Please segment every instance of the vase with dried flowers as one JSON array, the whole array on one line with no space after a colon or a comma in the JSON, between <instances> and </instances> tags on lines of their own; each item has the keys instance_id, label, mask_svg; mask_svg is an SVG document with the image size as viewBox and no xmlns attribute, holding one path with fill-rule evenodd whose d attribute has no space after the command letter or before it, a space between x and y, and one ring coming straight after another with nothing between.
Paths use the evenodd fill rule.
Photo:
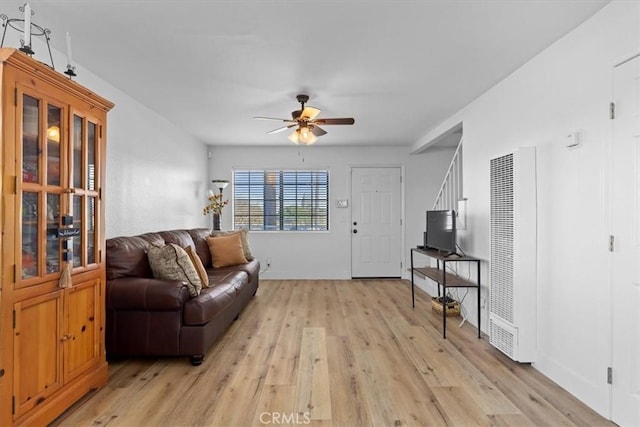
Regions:
<instances>
[{"instance_id":1,"label":"vase with dried flowers","mask_svg":"<svg viewBox=\"0 0 640 427\"><path fill-rule=\"evenodd\" d=\"M220 219L223 207L229 203L229 200L223 200L222 192L216 194L211 193L208 198L208 203L203 209L203 215L213 214L213 230L220 230Z\"/></svg>"}]
</instances>

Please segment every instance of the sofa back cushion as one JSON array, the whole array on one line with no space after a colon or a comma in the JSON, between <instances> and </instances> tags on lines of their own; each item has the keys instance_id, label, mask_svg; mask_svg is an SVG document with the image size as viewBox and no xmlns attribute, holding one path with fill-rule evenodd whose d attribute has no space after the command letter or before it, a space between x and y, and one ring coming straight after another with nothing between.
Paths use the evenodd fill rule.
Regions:
<instances>
[{"instance_id":1,"label":"sofa back cushion","mask_svg":"<svg viewBox=\"0 0 640 427\"><path fill-rule=\"evenodd\" d=\"M123 277L140 277L153 278L153 274L148 261L147 251L150 246L163 246L170 243L174 243L182 248L189 246L194 248L205 268L212 267L212 259L206 239L212 231L206 228L198 228L187 230L176 230L145 233L137 236L109 238L106 242L107 280Z\"/></svg>"},{"instance_id":2,"label":"sofa back cushion","mask_svg":"<svg viewBox=\"0 0 640 427\"><path fill-rule=\"evenodd\" d=\"M195 247L194 242L191 236L187 230L172 230L170 231L163 231L156 233L161 236L166 244L175 244L183 248L188 247L186 246Z\"/></svg>"},{"instance_id":3,"label":"sofa back cushion","mask_svg":"<svg viewBox=\"0 0 640 427\"><path fill-rule=\"evenodd\" d=\"M107 280L116 279L122 277L137 277L152 278L153 276L146 252L151 243L139 236L132 237L119 237L107 239L106 244L106 264Z\"/></svg>"},{"instance_id":4,"label":"sofa back cushion","mask_svg":"<svg viewBox=\"0 0 640 427\"><path fill-rule=\"evenodd\" d=\"M155 246L163 246L165 243L164 239L160 233L156 232L150 232L137 236L148 242L150 245Z\"/></svg>"},{"instance_id":5,"label":"sofa back cushion","mask_svg":"<svg viewBox=\"0 0 640 427\"><path fill-rule=\"evenodd\" d=\"M210 251L209 246L206 239L210 236L211 230L206 228L199 228L197 229L192 229L188 231L192 238L194 243L196 252L203 264L206 269L212 266L212 260Z\"/></svg>"}]
</instances>

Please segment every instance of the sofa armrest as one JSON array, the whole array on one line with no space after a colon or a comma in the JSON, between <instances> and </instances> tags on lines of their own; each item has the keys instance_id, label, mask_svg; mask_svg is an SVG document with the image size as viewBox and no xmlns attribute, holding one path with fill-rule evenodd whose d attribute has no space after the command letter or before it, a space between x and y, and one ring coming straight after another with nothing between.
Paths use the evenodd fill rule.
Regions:
<instances>
[{"instance_id":1,"label":"sofa armrest","mask_svg":"<svg viewBox=\"0 0 640 427\"><path fill-rule=\"evenodd\" d=\"M125 277L107 281L106 292L106 306L108 310L131 310L154 311L177 311L181 310L185 302L191 299L188 289L185 283L180 281L163 280L148 278Z\"/></svg>"}]
</instances>

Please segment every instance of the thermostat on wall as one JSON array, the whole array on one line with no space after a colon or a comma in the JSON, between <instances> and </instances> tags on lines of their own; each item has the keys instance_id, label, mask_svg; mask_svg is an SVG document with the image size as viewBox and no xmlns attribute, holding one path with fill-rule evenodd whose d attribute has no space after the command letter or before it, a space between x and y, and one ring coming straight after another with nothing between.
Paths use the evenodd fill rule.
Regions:
<instances>
[{"instance_id":1,"label":"thermostat on wall","mask_svg":"<svg viewBox=\"0 0 640 427\"><path fill-rule=\"evenodd\" d=\"M340 200L336 200L336 207L339 208L347 208L348 206L348 199L338 199Z\"/></svg>"},{"instance_id":2,"label":"thermostat on wall","mask_svg":"<svg viewBox=\"0 0 640 427\"><path fill-rule=\"evenodd\" d=\"M564 145L568 148L566 149L572 150L578 148L580 148L583 144L584 135L582 130L577 130L574 132L570 133L567 137L566 144Z\"/></svg>"}]
</instances>

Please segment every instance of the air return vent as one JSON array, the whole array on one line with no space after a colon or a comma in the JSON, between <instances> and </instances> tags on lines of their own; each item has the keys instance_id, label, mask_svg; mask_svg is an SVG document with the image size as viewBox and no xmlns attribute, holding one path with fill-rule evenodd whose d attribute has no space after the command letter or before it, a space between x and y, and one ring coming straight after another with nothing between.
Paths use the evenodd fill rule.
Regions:
<instances>
[{"instance_id":1,"label":"air return vent","mask_svg":"<svg viewBox=\"0 0 640 427\"><path fill-rule=\"evenodd\" d=\"M491 203L490 217L491 227L490 307L489 325L490 343L513 359L520 362L531 362L535 360L536 340L536 193L535 148L521 148L514 152L490 160L490 181Z\"/></svg>"}]
</instances>

